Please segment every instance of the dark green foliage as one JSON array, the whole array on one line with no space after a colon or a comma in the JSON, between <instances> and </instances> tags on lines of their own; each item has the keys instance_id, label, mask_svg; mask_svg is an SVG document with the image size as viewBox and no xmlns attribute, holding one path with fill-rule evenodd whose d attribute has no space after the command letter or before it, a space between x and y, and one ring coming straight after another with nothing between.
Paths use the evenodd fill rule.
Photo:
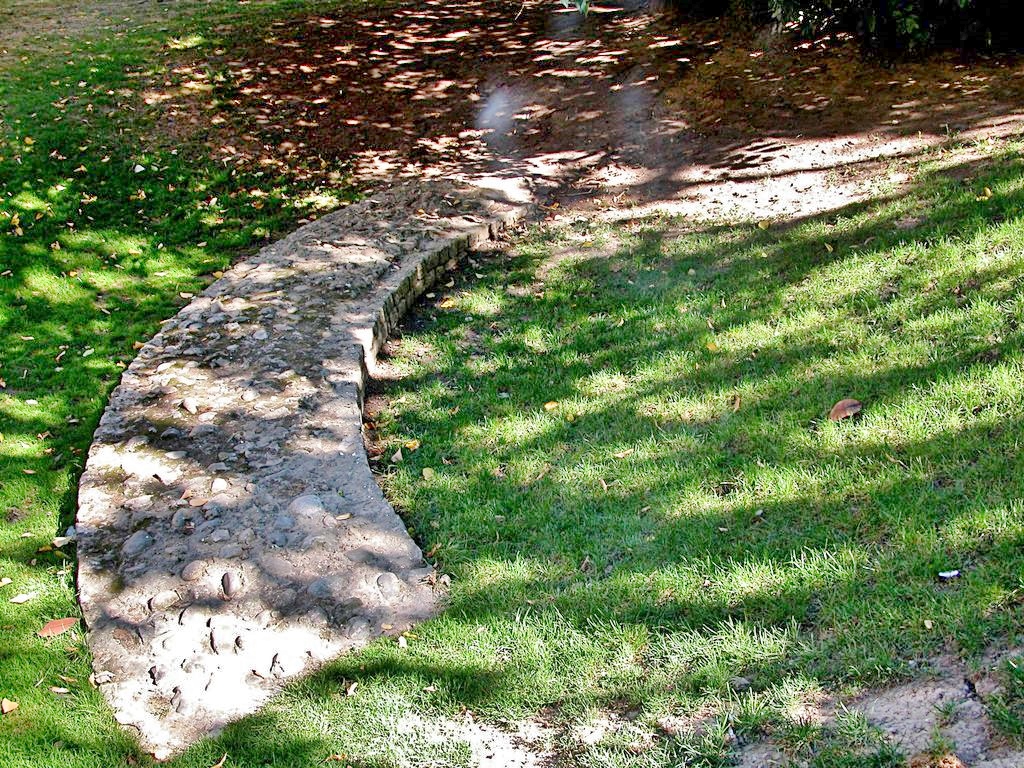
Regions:
<instances>
[{"instance_id":1,"label":"dark green foliage","mask_svg":"<svg viewBox=\"0 0 1024 768\"><path fill-rule=\"evenodd\" d=\"M899 49L915 49L934 45L976 47L1010 46L1016 43L1015 30L1019 4L1004 0L754 0L767 3L775 19L784 23L798 22L809 32L842 29L856 33L864 42L872 46Z\"/></svg>"},{"instance_id":2,"label":"dark green foliage","mask_svg":"<svg viewBox=\"0 0 1024 768\"><path fill-rule=\"evenodd\" d=\"M1019 44L1020 3L1009 0L672 0L672 5L688 16L711 16L729 14L759 23L770 21L799 28L805 34L847 32L855 34L869 47L897 50L915 50L936 46L957 46L976 49L1013 47Z\"/></svg>"}]
</instances>

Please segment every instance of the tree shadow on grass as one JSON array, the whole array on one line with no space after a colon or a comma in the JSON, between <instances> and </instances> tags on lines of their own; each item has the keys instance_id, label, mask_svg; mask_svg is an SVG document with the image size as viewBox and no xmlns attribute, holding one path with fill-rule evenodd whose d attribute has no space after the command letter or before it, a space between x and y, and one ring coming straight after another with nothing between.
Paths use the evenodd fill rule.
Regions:
<instances>
[{"instance_id":1,"label":"tree shadow on grass","mask_svg":"<svg viewBox=\"0 0 1024 768\"><path fill-rule=\"evenodd\" d=\"M1017 249L1010 229L1024 208L1016 162L978 180L995 191L985 202L951 180L920 194L930 218L909 230L892 230L908 208L888 200L766 233L691 232L677 251L675 222L656 219L597 259L584 249L547 278L543 290L506 293L498 312L468 321L442 316L426 336L436 353L428 369L394 386L417 403L383 426L393 440L424 440L386 484L422 543L454 581L446 613L416 630L405 649L384 640L293 685L262 714L244 719L174 762L196 766L222 749L252 764L307 765L339 752L379 765L425 764L414 754L386 750L389 735L427 730L467 709L497 722L554 711L553 721L571 724L596 709L635 708L644 716L735 706L786 688L884 683L911 673L911 665L945 650L976 658L996 638L1012 642L1021 620L1019 568L1024 490L1013 441L1024 428L1017 409L1022 341L1014 303L1022 277L1014 259L968 261L962 243L984 254ZM513 281L530 286L536 255L524 261L478 265L486 274L465 296ZM833 400L854 392L868 404L861 420L831 425L824 416ZM880 332L843 338L840 324L855 322ZM913 349L914 323L937 319ZM423 466L437 467L440 480L417 480ZM752 683L746 695L731 691L737 675ZM889 270L909 283L887 292ZM525 247L548 255L560 241ZM937 574L954 568L961 577L945 582ZM615 375L627 381L622 392L609 389ZM782 335L756 339L776 323ZM456 751L444 758L458 765L467 755ZM531 348L548 334L544 355Z\"/></svg>"},{"instance_id":2,"label":"tree shadow on grass","mask_svg":"<svg viewBox=\"0 0 1024 768\"><path fill-rule=\"evenodd\" d=\"M924 249L948 238L981 234L997 224L997 216L1013 217L1022 204L1015 184L1018 168L1012 166L976 183L994 187L989 213L960 220L955 214L981 190L963 188L944 210L941 204L929 213L930 221L898 235L879 234L884 222L895 228L914 211L893 202L896 210L881 209L875 224L868 221L872 207L835 212L838 218L861 216L850 227L829 217L800 223L836 229L827 238L835 252L824 252L814 230L777 241L778 232L751 231L735 240L694 247L683 256L651 253L643 257L653 265L667 261L667 275L651 277L665 297L687 284L681 303L693 295L719 293L728 305L714 312L714 329L707 326L705 315L671 327L671 334L655 332L656 312L643 313L643 293L625 279L645 266L644 262L612 272L606 260L574 265L573 279L601 296L592 304L565 280L536 300L511 302L503 312L531 314L528 331L551 335L556 348L546 354L542 372L524 361L531 348L510 340L496 377L462 362L445 365L441 377L477 388L481 398L494 403L501 388L513 395L503 408L483 410L473 398L440 395L437 408L406 421L402 428L456 438L471 432L479 420L512 417L524 406L515 393L526 385L532 386L538 406L548 399L563 401L593 390L593 371L617 371L628 377L645 365L654 365L678 352L679 338L688 338L699 353L675 369L667 368L661 381L638 382L628 395L613 405L579 414L573 424L539 428L535 438L506 441L485 461L463 453L465 441L449 446L429 442L411 461L443 466L442 457L457 457L460 466L475 467L469 481L450 489L432 489L428 498L411 495L410 514L429 550L438 541L440 562L468 580L491 570L487 588L453 594L451 613L424 630L446 638L446 643L428 639L427 660L413 665L394 649L379 647L331 667L309 690L300 685L294 688L299 710L309 713L312 725L330 730L358 722L364 699L332 705L336 720L319 720L316 713L337 695L338 679L361 680L370 691L368 711L380 713L391 696L422 696L424 707L450 715L461 703L495 716L530 713L547 703L576 708L621 697L644 701L654 688L642 689L638 671L597 692L572 692L570 665L583 659L583 672L607 664L624 648L642 657L644 644L631 636L697 633L707 623L746 622L775 631L794 619L801 628L800 643L827 623L823 615L838 621L846 604L878 595L879 586L871 580L814 580L805 576L777 587L771 577L773 570L786 574L805 551L825 563L843 546L861 543L889 554L886 560L902 567L937 568L949 561L975 556L969 549L926 540L951 511L961 505L978 512L1000 509L999 495L1011 500L1020 495L1015 485L993 488L985 483L1009 449L1008 436L1020 423L1005 417L1002 433L995 426L943 429L934 443L901 440L823 447L806 436L828 434L821 418L830 401L856 390L872 407L882 408L887 400L897 405L906 385L932 382L961 373L967 377L981 375L989 361L979 356L996 349L1005 360L1015 361L1020 349L1017 335L990 342L983 333L930 361L919 358L895 366L891 360L876 361L880 370L831 376L827 383L812 379L801 384L802 394L792 394L782 383L808 368L808 361L825 361L843 351L841 329L830 339L808 325L811 316L788 318L784 310L789 296L799 298L804 281L841 260L872 259L901 238ZM117 370L108 364L94 368L90 360L128 358L132 341L149 336L157 318L170 313L175 302L166 299L197 284L191 275L223 265L241 242L261 240L260 224L244 217L243 211L261 198L244 195L229 197L244 180L211 171L192 186L187 184L193 171L166 153L145 162L171 171L135 182L136 147L91 147L91 125L69 130L66 122L59 130L34 132L35 150L23 140L21 129L8 136L9 160L3 167L8 181L18 187L13 206L26 221L50 204L56 213L33 223L26 240L5 239L0 254L14 273L8 280L11 312L3 320L10 339L5 346L3 371L10 392L23 399L67 393L43 415L21 409L4 415L4 430L26 444L48 430L60 429L54 454L33 455L30 464L18 455L11 474L52 464L61 468L61 505L70 514L74 495L71 481L77 472L73 450L84 446ZM858 289L835 296L873 311L887 301L894 313L874 311L870 318L897 334L904 332L898 315L908 310L947 317L933 328L936 339L969 317L955 315L955 310L974 306L972 295L995 301L1007 301L1019 287L1012 263L976 270L964 281L954 271L941 275L932 289L909 282L890 296L882 264L874 276L862 276ZM867 654L858 650L849 634L870 623L875 614L852 615L857 621L837 645L847 644L844 664L822 662L824 642L810 655L823 668L822 679L872 678L872 663L880 665L879 677L891 674L905 658L872 658L907 634L915 653L934 649L936 640L914 635L912 605L928 604L919 592L904 604L895 598L878 603L877 612L888 613ZM601 489L597 467L585 492L564 487L563 479L574 482L568 458L537 479L560 444L590 440L590 451L618 452L653 435L690 442L690 451L678 448L655 459L625 459L647 483L646 493L623 483ZM321 735L298 739L286 731L299 725L255 717L234 726L224 740L254 763L271 755L271 762L311 764L315 750L331 746ZM838 480L847 466L867 461L891 463L890 472L852 493L801 493L797 480L824 454L834 466L834 475L824 480ZM740 140L724 129L699 149L710 151L714 166L741 174L782 154L782 145ZM980 615L970 604L948 607L950 633L966 648L978 649L989 631L1012 629L1012 610ZM1005 551L1005 570L971 575L967 582L971 589L994 592L993 604L1013 604L1013 539L992 537L994 549L977 553L989 570ZM756 350L735 341L748 355L733 354L728 336L751 326L746 312L760 313L762 324L771 325L780 315L795 327ZM743 592L734 600L717 595L699 599L688 593L689 578L703 580L715 569L762 586ZM793 474L795 489L780 500L759 498L758 471L744 457L756 456ZM737 646L706 679L690 671L691 688L721 687L724 673L750 669L752 657L768 669L765 656L743 656ZM556 29L540 43L560 66L576 55L563 47L588 39L573 23L567 35ZM634 74L612 59L598 63L600 83L639 93ZM490 472L515 456L525 456L535 465L514 470L524 475L515 480L527 486L512 495ZM295 96L287 77L320 77L326 84L331 72L305 73L297 63L279 82L271 78L248 97L262 99L258 90ZM418 147L422 138L442 139L449 125L442 117L427 115L405 139ZM654 399L668 386L680 389L680 407L644 415L633 402ZM775 391L760 391L760 400L745 396L738 414L730 416L729 396L739 388L757 389L769 376L781 382ZM545 136L547 116L537 114L527 132L529 139L511 149L527 153L551 138ZM446 61L469 58L456 44L451 51L429 50L419 63L437 67L442 80ZM720 527L734 531L759 509L764 510L765 522L752 524L760 532L724 542ZM900 543L903 506L921 507L921 496L936 505L932 512L912 520ZM83 296L62 295L56 277L80 269ZM477 651L467 640L478 622L498 625L490 642ZM634 152L645 150L642 130L629 143L620 126L598 131L591 126L587 132L598 141L610 133L623 136ZM578 103L594 94L594 80L574 76L569 95ZM701 476L668 474L664 466L684 465L699 455ZM487 84L488 102L506 92L509 108L521 106L516 90ZM676 194L690 184L668 172L657 192ZM975 105L963 100L951 114L953 120L972 125ZM813 115L792 125L794 132L812 127L828 136L829 126ZM429 27L408 34L433 34L422 9L409 9L405 21ZM653 234L640 246L628 245L615 254L621 260L637 250L655 249L660 238ZM45 359L47 371L61 366L64 376L18 375ZM327 42L334 25L310 19L307 31ZM363 127L367 148L389 150L372 144L391 129ZM553 128L567 141L579 138L577 119ZM31 559L34 543L25 541L10 550L12 560ZM518 50L534 64L539 52L530 48L531 28L520 31L525 36ZM201 764L218 749L205 745L181 764ZM791 436L771 447L775 433L762 425L780 421ZM359 108L359 101L339 99L328 106L342 119L345 109ZM21 493L26 478L18 477L7 483L6 503ZM57 115L43 96L39 96L40 125ZM71 81L102 79L84 62ZM687 484L689 494L672 505L659 500ZM457 8L440 25L446 34L461 23ZM914 128L933 120L936 111L923 104ZM553 86L560 75L552 71L541 78L553 94L567 91ZM836 585L840 594L821 607L823 586ZM436 699L422 691L436 679L446 681ZM438 154L447 157L451 147L427 147L424 164ZM709 392L722 395L720 409L700 404ZM925 538L927 558L917 557L912 535ZM193 252L191 242L210 237L211 251ZM434 383L432 375L403 385L411 390ZM106 244L118 253L123 270L108 262ZM124 205L122 191L137 196L141 189L148 197ZM873 112L869 122L877 129L890 107L883 106L881 115ZM79 231L76 237L65 237L66 221L75 221ZM454 111L455 125L464 127L471 114ZM167 219L198 208L174 228ZM581 646L579 651L562 653L567 637ZM798 107L813 106L819 95L812 90ZM78 163L89 167L88 181L74 174ZM713 457L698 449L711 442L720 448ZM594 309L615 320L597 322L590 317ZM324 131L296 123L296 127L323 138ZM725 351L717 356L705 347L711 340ZM63 153L65 160L50 160L42 150ZM516 654L510 639L533 651ZM695 158L681 151L677 159L681 166ZM554 651L543 655L534 647L537 641ZM342 155L355 146L344 142L335 150ZM432 94L427 103L440 102L443 89ZM768 289L774 280L783 280L785 289ZM704 233L712 239L723 231L711 227ZM829 320L824 307L813 306L822 319ZM97 201L84 204L83 199L101 191ZM607 127L615 116L606 112L601 118ZM749 550L756 545L763 547L760 559ZM458 404L462 409L454 418L447 410ZM717 559L700 555L704 551L720 553ZM486 7L480 6L479 18L487 21ZM791 659L814 666L797 653ZM799 249L816 247L812 258ZM890 84L890 92L900 91L904 84ZM149 318L137 324L120 318ZM424 45L449 46L443 39ZM427 85L440 81L428 72ZM628 349L616 343L630 337ZM66 386L72 376L77 383L72 390ZM576 339L560 331L571 327ZM978 169L966 167L961 172L971 175ZM90 322L76 322L86 312ZM60 361L61 344L69 348ZM292 220L289 214L270 221ZM583 300L577 311L570 302ZM966 410L986 405L980 400ZM489 156L481 167L492 168ZM83 110L75 118L90 119ZM708 652L706 643L694 653ZM323 66L348 66L336 61ZM288 155L291 163L303 154ZM699 272L691 280L687 269ZM111 152L112 164L102 161ZM215 222L226 218L227 228ZM480 665L469 663L479 655Z\"/></svg>"}]
</instances>

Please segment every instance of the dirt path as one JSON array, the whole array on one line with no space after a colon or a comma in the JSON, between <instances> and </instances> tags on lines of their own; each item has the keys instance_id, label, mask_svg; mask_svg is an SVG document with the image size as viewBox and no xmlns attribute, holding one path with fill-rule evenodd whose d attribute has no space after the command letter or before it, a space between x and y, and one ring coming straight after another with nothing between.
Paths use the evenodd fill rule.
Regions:
<instances>
[{"instance_id":1,"label":"dirt path","mask_svg":"<svg viewBox=\"0 0 1024 768\"><path fill-rule=\"evenodd\" d=\"M529 175L542 195L558 194L563 202L591 204L595 198L631 209L650 205L703 218L797 217L817 214L897 187L908 179L902 161L932 147L965 140L1018 134L1023 126L1024 70L1017 59L963 63L952 54L890 69L863 59L850 41L828 39L804 46L775 35L732 34L721 24L680 26L663 17L620 6L599 7L587 18L553 4L519 4L482 0L454 4L434 0L322 15L272 25L263 34L232 40L219 55L190 60L182 69L186 78L224 78L220 107L198 101L184 86L151 92L170 128L206 138L210 149L235 162L289 167L312 160L349 163L358 181L379 183L395 177L465 177Z\"/></svg>"},{"instance_id":2,"label":"dirt path","mask_svg":"<svg viewBox=\"0 0 1024 768\"><path fill-rule=\"evenodd\" d=\"M634 213L653 207L705 219L789 218L812 215L895 190L909 179L905 161L935 146L1020 133L1024 124L1024 66L1018 58L964 62L952 53L889 68L861 57L853 42L828 38L802 46L781 35L736 33L719 23L682 25L628 5L597 6L587 18L554 3L429 0L341 10L273 23L257 29L217 27L221 46L205 56L186 51L144 94L157 119L157 140L201 143L224 161L292 172L300 166L330 184L343 163L360 183L385 183L394 176L459 179L529 175L541 196L607 212L608 205ZM0 9L0 57L26 54L75 36L122 34L126 29L190 14L218 0L13 0ZM212 78L219 80L213 101L208 87Z\"/></svg>"}]
</instances>

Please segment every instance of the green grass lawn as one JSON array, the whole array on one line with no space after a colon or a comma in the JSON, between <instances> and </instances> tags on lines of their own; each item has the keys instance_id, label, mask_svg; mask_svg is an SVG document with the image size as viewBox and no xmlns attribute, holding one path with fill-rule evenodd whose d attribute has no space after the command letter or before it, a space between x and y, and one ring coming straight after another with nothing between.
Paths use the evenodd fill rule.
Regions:
<instances>
[{"instance_id":1,"label":"green grass lawn","mask_svg":"<svg viewBox=\"0 0 1024 768\"><path fill-rule=\"evenodd\" d=\"M563 744L579 765L671 765L693 753L716 765L728 755L727 728L743 739L769 734L795 746L817 743L816 765L847 765L864 730L839 726L824 734L787 716L795 702L912 676L914 665L945 651L976 659L987 647L1020 641L1024 541L1024 164L1012 145L984 164L960 166L955 178L937 169L950 159L939 155L921 169L915 192L784 227L709 226L658 218L606 226L587 221L535 228L500 262L485 261L444 307L421 310L393 360L404 373L380 422L387 457L408 440L422 445L384 475L387 492L453 583L449 613L425 629L424 666L454 664L477 673L450 681L439 701L457 700L493 718L517 718L551 706L568 723L602 710L634 716L625 734L596 745ZM701 739L667 739L657 723L705 711L718 719ZM830 406L849 396L865 404L857 419L828 421ZM1002 699L1018 713L995 718L1019 729L1019 690ZM902 765L884 748L873 765ZM746 691L733 691L738 676L751 682ZM937 574L952 569L962 576L945 582Z\"/></svg>"},{"instance_id":2,"label":"green grass lawn","mask_svg":"<svg viewBox=\"0 0 1024 768\"><path fill-rule=\"evenodd\" d=\"M465 765L469 748L457 740L432 738L439 722L468 710L493 723L540 715L554 728L566 766L725 765L737 742L770 733L820 766L900 765L900 757L852 715L822 733L791 715L795 704L825 692L846 692L912 675L914 665L944 650L975 658L991 645L1018 642L1024 569L1024 426L1024 170L1017 145L975 147L992 162L946 176L939 154L922 167L913 192L785 227L709 226L660 218L612 225L577 223L532 228L503 256L481 257L446 302L419 308L392 361L406 375L386 392L391 404L377 420L386 458L405 445L402 463L380 462L388 494L452 584L449 611L418 630L405 649L384 640L291 687L268 707L170 763L178 768L208 768L228 753L227 766L315 766L340 753L353 768ZM99 767L146 764L88 682L90 664L80 628L46 641L33 634L49 619L75 615L72 551L40 551L73 520L76 480L103 403L134 348L221 268L352 190L323 184L344 167L284 176L212 160L201 134L181 143L162 141L139 95L156 81L169 89L195 78L166 69L185 46L218 46L215 34L197 35L187 18L70 44L48 56L0 69L0 579L0 675L0 695L20 705L0 720L0 766ZM221 18L257 34L262 19L325 3L289 1L205 7L204 23ZM992 718L1010 734L1021 732L1024 696L1014 667ZM603 712L624 725L596 744L577 728ZM847 396L865 403L860 417L834 424L826 419L831 404ZM669 735L664 723L706 714L703 733ZM961 577L944 583L936 574L954 568Z\"/></svg>"},{"instance_id":3,"label":"green grass lawn","mask_svg":"<svg viewBox=\"0 0 1024 768\"><path fill-rule=\"evenodd\" d=\"M353 195L343 181L323 189L324 177L343 175L344 168L318 168L319 176L296 167L280 174L218 161L204 144L208 136L202 128L181 142L159 134L160 113L146 108L142 93L154 87L172 92L195 79L191 72L174 70L183 48L201 49L218 45L217 36L193 34L216 21L235 26L232 35L256 35L267 18L326 5L322 0L269 0L243 5L234 2L202 3L202 24L183 10L171 19L105 33L51 41L50 53L8 59L0 69L0 581L0 629L0 696L18 702L19 710L0 719L0 766L121 765L136 753L88 682L90 665L80 629L47 642L33 635L48 619L76 615L72 551L41 551L74 520L75 488L90 440L108 394L138 344L154 334L159 324L231 262L325 205L334 206ZM32 598L15 605L9 600L24 593Z\"/></svg>"}]
</instances>

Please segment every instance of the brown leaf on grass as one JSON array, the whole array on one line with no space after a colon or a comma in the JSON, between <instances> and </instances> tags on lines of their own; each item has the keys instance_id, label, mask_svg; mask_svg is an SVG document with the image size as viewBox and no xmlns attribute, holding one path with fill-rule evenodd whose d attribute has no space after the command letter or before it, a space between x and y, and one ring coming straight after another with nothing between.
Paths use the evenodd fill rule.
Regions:
<instances>
[{"instance_id":1,"label":"brown leaf on grass","mask_svg":"<svg viewBox=\"0 0 1024 768\"><path fill-rule=\"evenodd\" d=\"M0 700L0 714L6 715L16 710L19 706L18 702L4 698Z\"/></svg>"},{"instance_id":2,"label":"brown leaf on grass","mask_svg":"<svg viewBox=\"0 0 1024 768\"><path fill-rule=\"evenodd\" d=\"M854 399L849 398L841 400L834 405L829 413L829 420L837 422L853 416L861 411L863 407L862 403Z\"/></svg>"},{"instance_id":3,"label":"brown leaf on grass","mask_svg":"<svg viewBox=\"0 0 1024 768\"><path fill-rule=\"evenodd\" d=\"M228 755L227 753L224 753L221 759L210 768L224 768Z\"/></svg>"},{"instance_id":4,"label":"brown leaf on grass","mask_svg":"<svg viewBox=\"0 0 1024 768\"><path fill-rule=\"evenodd\" d=\"M57 636L62 634L70 629L78 623L79 618L64 618L53 620L44 625L37 633L38 636L44 638Z\"/></svg>"},{"instance_id":5,"label":"brown leaf on grass","mask_svg":"<svg viewBox=\"0 0 1024 768\"><path fill-rule=\"evenodd\" d=\"M966 764L954 753L937 754L933 752L919 753L908 761L908 768L966 768Z\"/></svg>"}]
</instances>

